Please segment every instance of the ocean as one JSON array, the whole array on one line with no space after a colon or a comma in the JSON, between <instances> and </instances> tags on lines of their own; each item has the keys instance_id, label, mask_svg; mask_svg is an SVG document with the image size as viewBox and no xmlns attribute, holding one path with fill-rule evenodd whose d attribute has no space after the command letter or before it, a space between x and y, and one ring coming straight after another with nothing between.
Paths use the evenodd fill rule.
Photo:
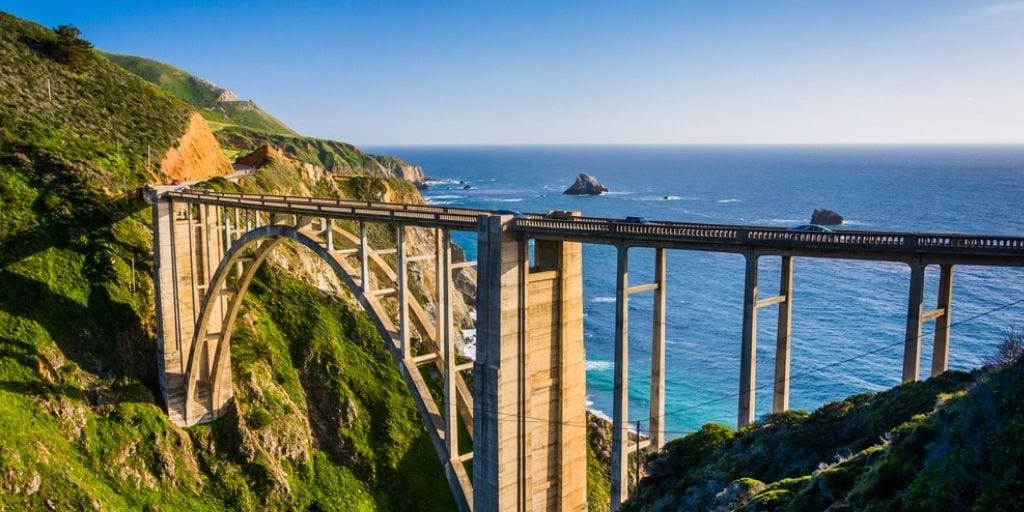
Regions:
<instances>
[{"instance_id":1,"label":"ocean","mask_svg":"<svg viewBox=\"0 0 1024 512\"><path fill-rule=\"evenodd\" d=\"M817 206L835 210L848 220L841 228L1024 235L1024 146L554 146L454 147L373 147L368 150L419 164L434 182L424 195L431 204L524 211L581 210L585 215L769 226L792 226L806 223ZM889 388L900 383L909 269L898 263L799 258L795 260L792 330L791 408L810 410L852 394ZM668 252L667 378L666 428L674 438L710 422L736 424L744 262L740 255L683 251ZM980 316L951 328L950 367L964 370L979 367L1011 327L1024 325L1024 304L989 313L993 309L1024 298L1024 269L962 266L955 269L953 322ZM588 406L598 414L611 414L616 252L611 246L584 246L584 300ZM630 420L647 422L652 304L650 294L641 294L630 301ZM757 414L770 412L774 361L775 308L767 308L759 315ZM595 176L611 190L602 196L566 196L561 193L581 171ZM649 282L653 271L653 250L630 250L631 283ZM775 294L778 286L778 258L764 257L760 265L760 295ZM935 307L939 271L932 267L927 274L926 308ZM455 240L475 259L475 234L458 235ZM930 369L931 336L924 336L922 376Z\"/></svg>"}]
</instances>

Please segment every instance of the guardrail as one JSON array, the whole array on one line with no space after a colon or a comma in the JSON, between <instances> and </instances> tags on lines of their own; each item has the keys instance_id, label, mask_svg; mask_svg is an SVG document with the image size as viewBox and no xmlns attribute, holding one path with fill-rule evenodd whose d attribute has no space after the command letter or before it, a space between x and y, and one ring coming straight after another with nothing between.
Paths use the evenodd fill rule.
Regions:
<instances>
[{"instance_id":1,"label":"guardrail","mask_svg":"<svg viewBox=\"0 0 1024 512\"><path fill-rule=\"evenodd\" d=\"M908 254L965 254L1024 258L1024 237L957 234L864 231L800 232L783 228L657 221L633 222L601 217L552 217L544 214L530 213L522 214L516 213L510 229L528 235L546 235L554 238L577 239L614 244L672 243L707 244L716 246L817 249L825 251L860 250ZM504 211L414 204L388 203L263 194L242 194L208 191L178 190L166 194L174 199L233 207L246 207L305 215L402 222L463 230L475 230L480 217L508 213Z\"/></svg>"},{"instance_id":2,"label":"guardrail","mask_svg":"<svg viewBox=\"0 0 1024 512\"><path fill-rule=\"evenodd\" d=\"M403 222L435 226L441 226L459 230L476 230L479 215L491 215L491 211L456 208L445 208L420 205L340 200L295 196L240 194L206 191L179 190L166 193L168 197L178 200L229 207L258 209L267 211L317 217L346 218L355 220Z\"/></svg>"}]
</instances>

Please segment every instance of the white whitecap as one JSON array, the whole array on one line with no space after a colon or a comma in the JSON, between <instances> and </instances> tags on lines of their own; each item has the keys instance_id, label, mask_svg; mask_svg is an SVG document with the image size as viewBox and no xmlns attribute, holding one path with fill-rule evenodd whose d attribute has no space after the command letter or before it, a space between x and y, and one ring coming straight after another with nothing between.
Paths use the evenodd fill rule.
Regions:
<instances>
[{"instance_id":1,"label":"white whitecap","mask_svg":"<svg viewBox=\"0 0 1024 512\"><path fill-rule=\"evenodd\" d=\"M591 299L591 302L596 303L615 303L617 299L613 296L599 296Z\"/></svg>"},{"instance_id":2,"label":"white whitecap","mask_svg":"<svg viewBox=\"0 0 1024 512\"><path fill-rule=\"evenodd\" d=\"M475 361L476 355L476 348L477 350L476 341L472 342L466 343L463 347L461 355Z\"/></svg>"},{"instance_id":3,"label":"white whitecap","mask_svg":"<svg viewBox=\"0 0 1024 512\"><path fill-rule=\"evenodd\" d=\"M727 199L720 199L716 201L717 203L724 204L732 203L741 202L741 199L733 198L729 198Z\"/></svg>"},{"instance_id":4,"label":"white whitecap","mask_svg":"<svg viewBox=\"0 0 1024 512\"><path fill-rule=\"evenodd\" d=\"M585 363L586 370L591 371L606 371L611 369L614 367L614 363L610 361L594 360L587 360Z\"/></svg>"}]
</instances>

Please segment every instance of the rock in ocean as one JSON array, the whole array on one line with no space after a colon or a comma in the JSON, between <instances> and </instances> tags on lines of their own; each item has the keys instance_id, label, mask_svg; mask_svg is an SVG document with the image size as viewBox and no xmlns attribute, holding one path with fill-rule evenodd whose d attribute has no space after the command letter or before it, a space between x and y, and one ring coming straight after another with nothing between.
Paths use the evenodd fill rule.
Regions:
<instances>
[{"instance_id":1,"label":"rock in ocean","mask_svg":"<svg viewBox=\"0 0 1024 512\"><path fill-rule=\"evenodd\" d=\"M844 222L844 218L841 215L834 211L822 208L816 208L813 212L810 220L811 224L824 225L840 225Z\"/></svg>"},{"instance_id":2,"label":"rock in ocean","mask_svg":"<svg viewBox=\"0 0 1024 512\"><path fill-rule=\"evenodd\" d=\"M598 195L605 192L608 192L608 188L603 185L595 178L585 173L580 173L575 182L567 189L562 193L568 195Z\"/></svg>"}]
</instances>

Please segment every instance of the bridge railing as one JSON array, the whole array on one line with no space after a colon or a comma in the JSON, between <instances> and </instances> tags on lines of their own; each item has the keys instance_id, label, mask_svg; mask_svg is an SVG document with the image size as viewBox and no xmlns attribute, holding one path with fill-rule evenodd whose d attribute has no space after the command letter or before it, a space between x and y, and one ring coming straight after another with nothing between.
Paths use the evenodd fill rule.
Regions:
<instances>
[{"instance_id":1,"label":"bridge railing","mask_svg":"<svg viewBox=\"0 0 1024 512\"><path fill-rule=\"evenodd\" d=\"M586 238L595 241L606 238L609 243L649 242L712 244L718 247L733 245L738 248L754 246L827 250L863 250L904 254L927 253L959 253L1024 258L1024 237L958 234L889 232L844 230L829 232L799 232L783 228L658 221L640 222L626 222L621 219L582 216L559 218L534 213L516 214L511 228L527 234L546 234L552 236ZM389 203L263 194L245 194L208 191L181 190L168 193L172 198L240 207L246 207L315 216L355 217L359 219L444 225L455 229L474 230L480 217L510 212L417 204Z\"/></svg>"},{"instance_id":2,"label":"bridge railing","mask_svg":"<svg viewBox=\"0 0 1024 512\"><path fill-rule=\"evenodd\" d=\"M625 222L621 220L595 217L580 217L572 219L537 218L514 219L514 229L530 233L560 234L564 236L574 235L591 238L628 239L656 242L701 242L741 246L794 247L824 249L861 249L905 253L956 252L1018 256L1024 256L1024 237L954 234L912 233L860 231L801 232L780 228L691 223L661 222Z\"/></svg>"},{"instance_id":3,"label":"bridge railing","mask_svg":"<svg viewBox=\"0 0 1024 512\"><path fill-rule=\"evenodd\" d=\"M437 207L426 205L383 203L291 196L243 194L203 191L181 190L167 193L169 197L180 200L206 203L229 207L248 208L301 215L349 218L364 220L438 224L457 229L476 230L479 215L488 215L494 213L487 210Z\"/></svg>"}]
</instances>

